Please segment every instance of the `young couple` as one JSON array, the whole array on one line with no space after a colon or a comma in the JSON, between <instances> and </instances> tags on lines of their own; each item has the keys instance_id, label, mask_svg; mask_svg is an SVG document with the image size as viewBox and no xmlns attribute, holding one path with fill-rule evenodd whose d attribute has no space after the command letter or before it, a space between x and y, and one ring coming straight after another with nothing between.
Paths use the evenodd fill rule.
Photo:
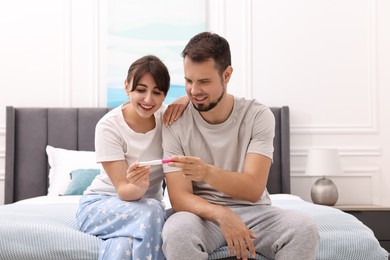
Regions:
<instances>
[{"instance_id":1,"label":"young couple","mask_svg":"<svg viewBox=\"0 0 390 260\"><path fill-rule=\"evenodd\" d=\"M103 241L99 253L99 259L208 259L208 255L220 247L227 245L231 255L239 259L255 258L256 251L271 259L314 259L319 243L318 230L312 218L299 212L282 210L271 205L266 185L273 154L274 118L269 108L255 101L236 97L227 93L227 86L232 73L230 50L228 42L217 34L205 32L193 37L182 51L187 96L179 99L165 110L162 105L169 89L170 79L166 66L155 56L142 57L130 66L124 88L130 100L106 114L97 124L95 138L96 159L103 165L102 173L96 177L81 199L77 219L81 231L100 237ZM162 201L162 182L165 177L173 212L167 219ZM172 157L173 162L163 166L139 166L138 162Z\"/></svg>"}]
</instances>

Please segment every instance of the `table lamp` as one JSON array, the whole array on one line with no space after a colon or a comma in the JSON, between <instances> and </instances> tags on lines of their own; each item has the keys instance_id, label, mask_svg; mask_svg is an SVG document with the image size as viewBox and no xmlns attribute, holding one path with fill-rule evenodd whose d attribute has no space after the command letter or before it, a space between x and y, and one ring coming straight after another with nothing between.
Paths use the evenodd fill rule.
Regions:
<instances>
[{"instance_id":1,"label":"table lamp","mask_svg":"<svg viewBox=\"0 0 390 260\"><path fill-rule=\"evenodd\" d=\"M337 202L338 196L338 191L336 186L332 181L324 176L331 175L336 175L341 174L342 170L338 150L336 149L323 149L318 148L314 149L310 149L308 153L306 168L306 175L323 176L315 182L312 187L311 192L311 198L314 203L324 205L333 206Z\"/></svg>"}]
</instances>

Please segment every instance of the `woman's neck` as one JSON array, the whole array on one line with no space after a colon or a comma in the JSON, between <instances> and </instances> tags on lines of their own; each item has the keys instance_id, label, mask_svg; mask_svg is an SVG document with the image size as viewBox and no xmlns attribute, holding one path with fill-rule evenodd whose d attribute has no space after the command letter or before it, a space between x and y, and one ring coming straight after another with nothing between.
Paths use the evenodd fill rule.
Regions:
<instances>
[{"instance_id":1,"label":"woman's neck","mask_svg":"<svg viewBox=\"0 0 390 260\"><path fill-rule=\"evenodd\" d=\"M138 114L130 104L129 106L122 110L122 111L125 121L130 128L135 132L140 133L146 133L154 129L156 125L155 119L154 115L148 118L143 118L138 115Z\"/></svg>"}]
</instances>

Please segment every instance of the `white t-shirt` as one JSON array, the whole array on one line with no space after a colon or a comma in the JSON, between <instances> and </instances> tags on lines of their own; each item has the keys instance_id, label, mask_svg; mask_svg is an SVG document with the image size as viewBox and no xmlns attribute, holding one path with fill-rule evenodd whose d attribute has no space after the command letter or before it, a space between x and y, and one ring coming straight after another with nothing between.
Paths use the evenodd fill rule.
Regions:
<instances>
[{"instance_id":1,"label":"white t-shirt","mask_svg":"<svg viewBox=\"0 0 390 260\"><path fill-rule=\"evenodd\" d=\"M234 97L234 106L231 114L227 120L220 124L210 124L205 121L197 110L190 104L180 118L173 124L163 128L163 140L164 158L168 158L175 155L184 155L200 157L205 162L211 164L223 169L235 172L243 172L246 153L256 153L264 155L272 159L273 157L273 142L275 127L275 119L271 110L267 107L254 100L247 100L243 98ZM260 200L254 203L247 201L235 199L215 189L205 182L193 182L193 193L215 204L234 206L239 205L270 204L270 199L266 190L262 195ZM168 174L179 169L164 165L164 172Z\"/></svg>"},{"instance_id":2,"label":"white t-shirt","mask_svg":"<svg viewBox=\"0 0 390 260\"><path fill-rule=\"evenodd\" d=\"M152 130L144 134L135 132L128 126L124 119L122 111L130 103L126 103L113 109L100 119L96 126L95 133L95 142L96 158L97 162L101 162L122 160L126 160L129 165L137 161L143 161L161 159L163 155L161 138L162 124L163 108L158 110L155 114L156 127ZM100 174L94 180L84 193L85 195L90 194L94 194L117 195L117 191L103 168ZM151 166L150 185L144 197L162 200L162 182L164 177L162 165Z\"/></svg>"}]
</instances>

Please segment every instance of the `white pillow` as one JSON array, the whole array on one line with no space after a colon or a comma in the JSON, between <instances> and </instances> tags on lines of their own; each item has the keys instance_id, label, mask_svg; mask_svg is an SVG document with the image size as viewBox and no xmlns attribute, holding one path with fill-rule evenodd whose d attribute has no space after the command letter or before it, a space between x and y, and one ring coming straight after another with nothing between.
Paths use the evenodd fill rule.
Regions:
<instances>
[{"instance_id":1,"label":"white pillow","mask_svg":"<svg viewBox=\"0 0 390 260\"><path fill-rule=\"evenodd\" d=\"M49 175L49 181L48 196L58 196L64 194L71 180L70 178L70 174L73 170L80 169L101 169L100 164L96 163L95 152L87 151L80 151L70 150L59 148L55 148L51 146L47 145L46 150L48 156L48 160L50 168Z\"/></svg>"}]
</instances>

